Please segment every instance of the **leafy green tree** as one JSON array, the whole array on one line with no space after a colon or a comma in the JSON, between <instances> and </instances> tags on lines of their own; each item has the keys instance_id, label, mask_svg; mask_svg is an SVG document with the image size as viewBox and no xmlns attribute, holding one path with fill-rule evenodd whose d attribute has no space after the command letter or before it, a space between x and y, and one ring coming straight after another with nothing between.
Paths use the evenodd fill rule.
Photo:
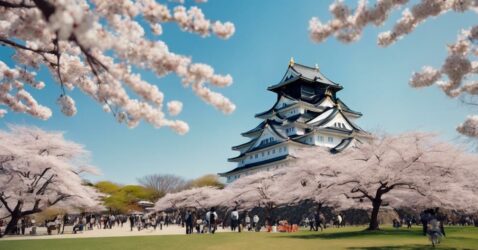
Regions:
<instances>
[{"instance_id":1,"label":"leafy green tree","mask_svg":"<svg viewBox=\"0 0 478 250\"><path fill-rule=\"evenodd\" d=\"M225 184L220 181L218 176L214 174L208 174L192 180L190 181L188 186L191 188L196 188L208 186L220 188L220 189L224 188Z\"/></svg>"},{"instance_id":2,"label":"leafy green tree","mask_svg":"<svg viewBox=\"0 0 478 250\"><path fill-rule=\"evenodd\" d=\"M138 211L142 208L138 205L138 201L143 200L154 202L159 198L157 193L155 190L138 185L128 185L124 186L107 181L102 181L95 184L96 189L108 195L103 199L105 205L111 212L118 213L127 213L131 211Z\"/></svg>"}]
</instances>

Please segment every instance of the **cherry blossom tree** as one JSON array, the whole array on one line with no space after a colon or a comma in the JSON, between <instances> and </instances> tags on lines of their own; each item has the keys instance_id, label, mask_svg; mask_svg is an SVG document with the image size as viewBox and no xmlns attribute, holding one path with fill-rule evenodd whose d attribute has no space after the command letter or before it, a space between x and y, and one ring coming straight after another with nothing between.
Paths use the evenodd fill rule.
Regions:
<instances>
[{"instance_id":1,"label":"cherry blossom tree","mask_svg":"<svg viewBox=\"0 0 478 250\"><path fill-rule=\"evenodd\" d=\"M51 109L38 103L33 95L36 90L41 90L46 84L35 75L42 67L46 67L59 85L60 94L57 101L62 112L69 117L78 113L74 100L67 93L77 88L102 106L106 112L111 112L119 122L135 128L142 119L158 128L166 125L181 135L186 133L190 127L184 121L171 119L182 111L183 104L175 99L164 104L164 93L155 85L145 80L135 72L138 68L148 70L160 77L170 74L178 75L185 87L191 87L195 94L205 102L227 114L234 111L235 105L227 98L211 89L207 83L214 87L226 87L232 83L232 76L216 74L211 66L201 63L194 63L189 56L173 53L160 38L165 23L176 23L181 30L205 37L211 34L226 40L233 35L235 28L231 22L212 21L206 18L201 9L195 6L187 8L182 1L172 1L161 3L154 0L91 0L0 0L0 44L13 49L15 65L7 65L4 59L0 60L0 106L0 118L7 114L7 109L17 112L25 113L44 120L48 119L52 114ZM170 117L164 113L166 108Z\"/></svg>"},{"instance_id":2,"label":"cherry blossom tree","mask_svg":"<svg viewBox=\"0 0 478 250\"><path fill-rule=\"evenodd\" d=\"M286 205L294 202L293 193L286 191L285 177L288 173L285 168L273 171L264 171L249 175L241 178L228 185L225 190L229 191L229 195L224 195L223 198L228 202L223 202L223 204L244 209L251 209L257 207L261 207L264 209L266 218L272 218L274 209L282 205Z\"/></svg>"},{"instance_id":3,"label":"cherry blossom tree","mask_svg":"<svg viewBox=\"0 0 478 250\"><path fill-rule=\"evenodd\" d=\"M395 9L404 8L401 15L390 31L379 33L377 42L379 46L386 47L413 32L415 28L427 20L443 15L449 12L463 13L467 11L473 11L478 13L478 0L448 0L444 1L428 0L422 0L415 2L407 0L377 0L373 6L369 5L366 0L359 0L354 11L341 0L337 0L329 7L334 19L323 24L316 16L309 21L309 33L312 40L319 43L332 36L345 43L355 42L360 38L365 27L372 25L379 26L385 23ZM440 68L434 68L430 66L424 66L421 72L414 72L409 82L412 87L418 88L436 85L442 89L449 97L454 98L460 96L472 99L478 95L478 82L476 78L478 71L478 63L477 59L478 53L478 25L461 31L456 42L448 46L448 55ZM478 138L478 116L469 116L466 121L457 127L457 131L463 135ZM471 102L465 100L466 103L476 104L476 100Z\"/></svg>"},{"instance_id":4,"label":"cherry blossom tree","mask_svg":"<svg viewBox=\"0 0 478 250\"><path fill-rule=\"evenodd\" d=\"M326 157L320 157L320 161L316 160L318 155L317 150L298 150L298 156L299 158L296 165L287 168L287 172L280 180L282 186L281 193L287 196L284 200L289 205L294 205L306 201L315 203L318 206L316 211L320 213L323 207L328 207L338 209L346 209L354 207L354 202L342 195L337 195L337 193L331 190L336 182L336 179L340 173L335 167L336 163L335 157L331 157L330 152L325 149L319 149L319 155L323 155ZM313 163L309 162L310 159L314 159Z\"/></svg>"},{"instance_id":5,"label":"cherry blossom tree","mask_svg":"<svg viewBox=\"0 0 478 250\"><path fill-rule=\"evenodd\" d=\"M207 187L194 188L174 193L170 193L159 199L155 206L156 210L177 209L193 207L205 209L216 206L230 208L237 207L243 209L250 209L263 206L269 216L274 208L281 204L284 204L293 199L290 195L281 192L282 184L279 178L285 175L286 171L272 171L270 172L261 172L241 178L222 189L215 187L205 186Z\"/></svg>"},{"instance_id":6,"label":"cherry blossom tree","mask_svg":"<svg viewBox=\"0 0 478 250\"><path fill-rule=\"evenodd\" d=\"M314 153L308 153L308 159L300 163L302 169L334 161L329 172L324 172L322 177L328 179L327 192L337 195L343 195L348 199L356 201L357 206L370 207L371 211L369 230L375 230L379 228L378 215L380 209L383 205L395 208L441 207L465 211L477 211L477 170L475 166L478 162L477 156L467 153L463 149L447 143L439 141L434 135L423 133L414 132L395 136L385 135L376 137L365 143L357 143L355 147L338 154L333 155L322 150ZM355 207L348 203L339 203L344 208Z\"/></svg>"},{"instance_id":7,"label":"cherry blossom tree","mask_svg":"<svg viewBox=\"0 0 478 250\"><path fill-rule=\"evenodd\" d=\"M87 173L97 174L98 170L88 164L88 153L82 145L66 140L61 132L47 132L37 128L31 127L10 126L8 131L0 131L0 204L3 204L0 208L10 219L4 234L12 233L19 219L23 217L43 211L47 208L54 207L66 209L82 209L97 210L102 208L99 202L100 195L91 187L84 185L80 175Z\"/></svg>"},{"instance_id":8,"label":"cherry blossom tree","mask_svg":"<svg viewBox=\"0 0 478 250\"><path fill-rule=\"evenodd\" d=\"M223 198L227 192L224 192L216 187L204 186L206 187L193 188L174 193L169 193L167 194L156 202L154 209L158 211L162 211L170 209L180 210L186 208L207 209L211 207L220 205Z\"/></svg>"}]
</instances>

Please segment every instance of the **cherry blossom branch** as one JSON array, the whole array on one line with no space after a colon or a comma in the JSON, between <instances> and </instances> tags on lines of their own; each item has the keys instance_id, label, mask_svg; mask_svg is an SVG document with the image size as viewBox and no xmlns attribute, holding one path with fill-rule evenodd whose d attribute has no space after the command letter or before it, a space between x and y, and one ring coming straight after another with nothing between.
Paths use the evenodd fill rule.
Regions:
<instances>
[{"instance_id":1,"label":"cherry blossom branch","mask_svg":"<svg viewBox=\"0 0 478 250\"><path fill-rule=\"evenodd\" d=\"M314 16L309 22L309 34L313 42L320 43L333 36L342 42L347 43L355 42L361 38L364 28L370 25L380 26L390 19L391 12L399 7L405 7L400 18L396 22L392 29L378 34L378 46L387 47L415 31L416 28L427 20L450 12L463 13L467 11L473 11L478 13L478 0L451 0L447 1L425 0L414 2L407 0L378 0L373 6L368 4L366 0L359 0L356 8L352 9L341 0L336 0L329 8L333 16L330 21L324 23ZM448 46L449 54L440 68L436 69L430 66L424 66L420 72L414 72L409 82L412 87L419 88L435 85L442 89L445 94L452 98L462 95L469 95L474 96L478 95L478 82L476 78L478 71L478 46L478 26L476 25L461 32L456 43ZM455 129L460 133L468 137L478 138L478 116L471 116Z\"/></svg>"},{"instance_id":2,"label":"cherry blossom branch","mask_svg":"<svg viewBox=\"0 0 478 250\"><path fill-rule=\"evenodd\" d=\"M38 89L42 89L45 83L35 81L36 70L44 63L61 86L61 94L57 101L63 113L69 117L77 113L74 100L66 94L66 90L78 89L86 94L102 105L105 112L112 112L119 122L135 128L142 119L158 128L166 126L181 134L188 132L189 127L184 121L169 119L164 112L165 108L171 117L180 114L183 104L175 99L164 104L164 95L157 86L141 79L139 74L130 71L137 67L150 70L160 77L170 74L176 74L184 86L190 87L200 99L227 114L234 111L235 105L227 98L209 88L206 84L218 87L226 87L232 83L232 76L215 74L213 68L205 64L193 63L189 55L180 55L170 52L167 44L156 38L151 40L146 37L140 19L146 21L158 36L162 31L161 22L175 22L184 31L206 36L213 34L220 38L227 39L234 33L234 24L227 22L213 22L206 18L202 10L196 7L186 8L182 5L170 10L166 4L160 4L153 0L143 0L136 3L96 0L63 1L31 0L41 13L13 8L7 8L0 15L8 15L1 20L6 20L0 36L3 40L0 44L8 46L15 50L14 60L26 69L22 70L18 67L10 68L0 60L0 71L8 72L2 80L6 87L0 90L0 102L15 112L21 112L46 120L53 114L49 108L39 105L23 84L29 84ZM132 98L125 87L131 88L140 98ZM0 108L0 118L8 112Z\"/></svg>"}]
</instances>

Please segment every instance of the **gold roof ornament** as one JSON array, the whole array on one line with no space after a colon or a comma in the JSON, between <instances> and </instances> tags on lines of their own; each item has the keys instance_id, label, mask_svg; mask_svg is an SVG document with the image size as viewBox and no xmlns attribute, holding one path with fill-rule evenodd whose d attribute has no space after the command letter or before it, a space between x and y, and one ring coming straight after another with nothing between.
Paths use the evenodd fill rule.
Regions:
<instances>
[{"instance_id":1,"label":"gold roof ornament","mask_svg":"<svg viewBox=\"0 0 478 250\"><path fill-rule=\"evenodd\" d=\"M290 67L294 66L294 62L295 64L294 59L295 58L291 57L289 62L289 66L292 66Z\"/></svg>"},{"instance_id":2,"label":"gold roof ornament","mask_svg":"<svg viewBox=\"0 0 478 250\"><path fill-rule=\"evenodd\" d=\"M325 95L331 97L332 95L332 93L328 87L325 92Z\"/></svg>"}]
</instances>

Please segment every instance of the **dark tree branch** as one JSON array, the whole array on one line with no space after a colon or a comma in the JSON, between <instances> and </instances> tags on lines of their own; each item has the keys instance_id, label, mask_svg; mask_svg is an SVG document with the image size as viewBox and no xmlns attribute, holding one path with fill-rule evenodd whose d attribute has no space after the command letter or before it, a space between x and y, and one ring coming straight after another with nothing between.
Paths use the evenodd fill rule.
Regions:
<instances>
[{"instance_id":1,"label":"dark tree branch","mask_svg":"<svg viewBox=\"0 0 478 250\"><path fill-rule=\"evenodd\" d=\"M366 192L366 191L359 188L353 188L351 191L351 193L355 193L359 192L360 193L365 197L372 201L374 200L374 197L373 197Z\"/></svg>"},{"instance_id":2,"label":"dark tree branch","mask_svg":"<svg viewBox=\"0 0 478 250\"><path fill-rule=\"evenodd\" d=\"M52 181L53 179L56 175L51 175L50 178L48 178L38 191L35 193L38 195L43 195L46 190L48 186Z\"/></svg>"},{"instance_id":3,"label":"dark tree branch","mask_svg":"<svg viewBox=\"0 0 478 250\"><path fill-rule=\"evenodd\" d=\"M68 198L72 196L73 195L64 194L60 194L53 202L49 202L49 205L52 206L63 200Z\"/></svg>"},{"instance_id":4,"label":"dark tree branch","mask_svg":"<svg viewBox=\"0 0 478 250\"><path fill-rule=\"evenodd\" d=\"M2 202L2 203L8 211L10 214L14 212L13 211L9 206L5 198L3 193L1 193L0 196L0 202Z\"/></svg>"},{"instance_id":5,"label":"dark tree branch","mask_svg":"<svg viewBox=\"0 0 478 250\"><path fill-rule=\"evenodd\" d=\"M46 20L47 21L48 21L50 16L55 12L55 6L49 2L45 0L33 0L33 1L38 9L41 11Z\"/></svg>"},{"instance_id":6,"label":"dark tree branch","mask_svg":"<svg viewBox=\"0 0 478 250\"><path fill-rule=\"evenodd\" d=\"M53 50L49 50L37 49L30 48L12 41L4 38L0 38L0 43L2 43L5 45L12 47L30 51L41 54L46 53L51 54L55 54L57 53Z\"/></svg>"},{"instance_id":7,"label":"dark tree branch","mask_svg":"<svg viewBox=\"0 0 478 250\"><path fill-rule=\"evenodd\" d=\"M0 7L11 8L32 8L37 7L33 5L29 5L25 4L25 1L23 1L20 3L13 3L1 0L0 1Z\"/></svg>"},{"instance_id":8,"label":"dark tree branch","mask_svg":"<svg viewBox=\"0 0 478 250\"><path fill-rule=\"evenodd\" d=\"M31 189L31 193L33 193L33 191L38 184L39 180L43 178L43 176L52 168L45 168L40 175L36 176L35 178L36 178L32 184Z\"/></svg>"}]
</instances>

